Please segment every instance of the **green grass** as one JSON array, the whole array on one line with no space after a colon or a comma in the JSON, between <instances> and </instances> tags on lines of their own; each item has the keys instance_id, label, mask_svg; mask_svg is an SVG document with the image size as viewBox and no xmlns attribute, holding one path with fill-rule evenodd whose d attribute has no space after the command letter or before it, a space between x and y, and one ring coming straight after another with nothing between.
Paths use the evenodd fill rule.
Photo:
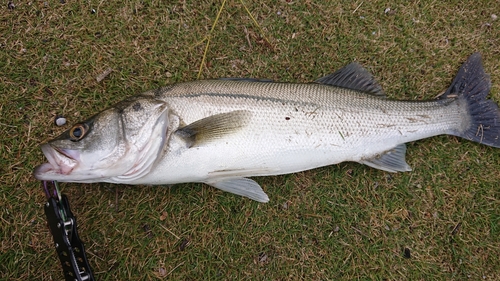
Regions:
<instances>
[{"instance_id":1,"label":"green grass","mask_svg":"<svg viewBox=\"0 0 500 281\"><path fill-rule=\"evenodd\" d=\"M196 1L152 1L113 3L92 0L62 3L58 1L14 1L15 9L10 11L4 2L0 11L0 280L62 280L62 274L43 211L44 197L40 184L30 176L33 168L44 160L38 145L79 121L128 96L171 83L197 79L208 36L212 36L200 78L231 77L257 77L292 82L308 82L327 74L354 60L359 61L374 73L390 97L398 99L432 99L448 86L461 63L474 51L482 52L485 68L493 80L491 98L500 102L500 20L492 20L491 15L500 12L500 4L495 1L391 1L340 1L323 5L314 1L244 1L260 27L255 25L240 1L228 0L211 35L211 29L222 2ZM257 280L500 280L500 150L445 136L408 144L407 160L414 170L408 173L390 174L353 163L345 163L290 175L256 179L272 199L268 204L261 204L199 184L176 185L170 188L97 184L62 184L80 225L79 232L98 280L234 280L238 279ZM68 125L60 129L52 123L56 113L68 117ZM100 83L95 78L109 67L115 70ZM405 248L410 251L410 258L405 257Z\"/></svg>"}]
</instances>

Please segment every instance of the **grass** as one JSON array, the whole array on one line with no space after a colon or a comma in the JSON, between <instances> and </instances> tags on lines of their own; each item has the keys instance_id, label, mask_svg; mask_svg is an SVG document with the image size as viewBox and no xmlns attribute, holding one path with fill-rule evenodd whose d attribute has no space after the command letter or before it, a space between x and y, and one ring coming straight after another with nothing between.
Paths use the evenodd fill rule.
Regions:
<instances>
[{"instance_id":1,"label":"grass","mask_svg":"<svg viewBox=\"0 0 500 281\"><path fill-rule=\"evenodd\" d=\"M171 83L202 78L229 77L257 77L292 82L309 82L355 60L368 67L378 79L390 97L398 99L431 99L447 87L460 65L471 52L480 51L493 82L491 97L500 102L500 71L497 66L500 55L500 21L490 17L500 9L496 1L392 1L340 1L323 5L314 1L227 1L212 32L212 27L222 2L180 0L172 4L161 1L112 3L92 1L62 3L58 1L14 2L15 8L0 7L0 219L0 280L62 280L62 275L43 212L44 197L39 183L30 176L33 168L44 160L38 145L55 136L70 125L105 108L127 96ZM86 246L97 280L232 280L237 279L260 280L500 280L500 150L445 136L408 144L407 159L414 170L408 173L390 174L353 163L345 163L290 175L256 179L270 196L270 204L261 204L199 184L176 185L172 187L139 187L105 184L62 184L78 219L80 235ZM66 115L69 124L60 129L52 123L56 114ZM114 71L99 83L95 78L110 66ZM259 26L255 25L242 3L246 5ZM204 58L206 43L211 39Z\"/></svg>"}]
</instances>

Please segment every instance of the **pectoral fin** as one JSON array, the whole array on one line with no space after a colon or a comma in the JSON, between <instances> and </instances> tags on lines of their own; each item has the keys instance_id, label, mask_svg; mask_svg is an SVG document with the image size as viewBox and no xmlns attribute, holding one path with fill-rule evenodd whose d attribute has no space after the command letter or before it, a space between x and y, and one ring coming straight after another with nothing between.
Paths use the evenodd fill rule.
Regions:
<instances>
[{"instance_id":1,"label":"pectoral fin","mask_svg":"<svg viewBox=\"0 0 500 281\"><path fill-rule=\"evenodd\" d=\"M392 149L385 152L372 158L360 161L360 163L365 164L371 167L382 170L390 172L400 172L411 171L411 167L407 164L405 160L406 146L405 144L401 144Z\"/></svg>"},{"instance_id":2,"label":"pectoral fin","mask_svg":"<svg viewBox=\"0 0 500 281\"><path fill-rule=\"evenodd\" d=\"M233 133L246 126L251 118L251 112L244 110L238 110L230 112L218 114L201 119L177 130L176 133L182 137L187 141L189 147L196 146L209 141L219 139L226 135Z\"/></svg>"},{"instance_id":3,"label":"pectoral fin","mask_svg":"<svg viewBox=\"0 0 500 281\"><path fill-rule=\"evenodd\" d=\"M246 197L259 202L265 203L269 201L269 199L267 195L262 189L258 183L250 179L246 178L227 178L223 179L204 182L207 184L215 187L224 191Z\"/></svg>"}]
</instances>

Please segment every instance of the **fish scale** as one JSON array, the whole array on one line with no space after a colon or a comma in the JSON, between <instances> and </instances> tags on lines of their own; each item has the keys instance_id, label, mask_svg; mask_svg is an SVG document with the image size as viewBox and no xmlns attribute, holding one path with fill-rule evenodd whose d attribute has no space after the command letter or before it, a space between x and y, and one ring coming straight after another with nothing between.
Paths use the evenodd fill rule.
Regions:
<instances>
[{"instance_id":1,"label":"fish scale","mask_svg":"<svg viewBox=\"0 0 500 281\"><path fill-rule=\"evenodd\" d=\"M177 85L179 89L189 89L191 93L177 92L175 87L164 93L163 98L175 114L184 117L187 123L219 113L230 112L236 110L252 110L254 120L241 132L226 138L225 143L215 143L208 147L195 150L187 150L182 154L166 154L163 160L151 174L132 183L146 183L160 178L162 183L170 183L160 176L164 171L186 176L186 169L194 173L188 177L195 181L208 181L211 173L218 171L226 171L232 176L258 176L297 172L309 168L337 163L348 160L355 161L381 153L403 142L443 133L443 129L438 126L429 127L428 131L418 134L417 128L422 127L415 120L416 115L433 114L432 110L442 110L437 103L423 103L415 109L416 103L390 103L380 98L349 94L342 89L319 85L313 86L324 90L315 96L307 87L298 87L303 91L303 95L309 95L309 100L296 101L283 99L281 93L294 85L247 82L205 81L201 85L198 81L186 87L182 84ZM360 111L355 107L338 106L323 97L327 95L335 96L338 104L346 105L356 101L362 101L360 108L376 109ZM257 94L267 90L268 97L263 98ZM388 126L388 122L399 122L398 127ZM197 159L210 159L210 165ZM411 132L402 137L403 129ZM322 100L330 102L329 104L317 104ZM399 110L399 114L390 114L395 110ZM239 89L246 89L244 96ZM453 121L452 114L445 114ZM413 120L408 120L405 116L412 116ZM386 113L380 115L381 107ZM301 91L297 90L293 92L300 95ZM411 110L400 110L406 107ZM406 137L405 141L399 139ZM211 94L200 94L204 92Z\"/></svg>"},{"instance_id":2,"label":"fish scale","mask_svg":"<svg viewBox=\"0 0 500 281\"><path fill-rule=\"evenodd\" d=\"M249 131L257 131L268 130L272 133L285 132L303 132L314 130L316 135L325 134L329 141L341 143L351 136L356 136L359 142L366 143L358 137L392 136L410 141L445 133L451 128L460 127L459 120L463 110L454 104L445 108L440 101L431 102L395 101L375 97L345 89L322 85L308 84L261 83L239 81L215 81L192 82L187 86L183 83L162 93L158 98L168 103L171 109L188 123L219 113L229 112L235 110L251 110L255 118L261 118L252 123L255 127L249 127ZM288 92L295 94L285 99ZM186 88L191 90L190 94L185 93ZM434 126L422 126L430 124Z\"/></svg>"},{"instance_id":3,"label":"fish scale","mask_svg":"<svg viewBox=\"0 0 500 281\"><path fill-rule=\"evenodd\" d=\"M258 183L247 177L277 175L297 172L347 161L354 161L390 172L411 171L405 159L405 143L442 134L453 135L494 147L500 147L500 114L497 104L486 98L490 88L489 76L484 73L480 55L475 53L463 64L448 90L439 99L428 101L402 101L388 99L369 72L358 64L352 63L334 73L307 84L266 82L255 79L235 79L205 80L179 83L131 97L77 125L41 147L49 162L38 166L33 173L40 180L54 180L72 182L104 182L134 184L162 185L189 182L202 182L223 190L266 203L269 199Z\"/></svg>"}]
</instances>

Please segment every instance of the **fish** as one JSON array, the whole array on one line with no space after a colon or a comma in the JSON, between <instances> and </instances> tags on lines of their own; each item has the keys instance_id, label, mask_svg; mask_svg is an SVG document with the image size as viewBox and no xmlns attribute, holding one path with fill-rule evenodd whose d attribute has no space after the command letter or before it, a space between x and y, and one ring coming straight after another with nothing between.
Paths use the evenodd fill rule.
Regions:
<instances>
[{"instance_id":1,"label":"fish","mask_svg":"<svg viewBox=\"0 0 500 281\"><path fill-rule=\"evenodd\" d=\"M135 185L168 185L191 182L204 183L224 191L250 198L259 202L268 202L269 198L260 185L249 177L268 176L293 173L348 161L353 161L389 172L406 172L412 170L405 160L406 143L438 135L451 135L489 146L500 148L500 112L497 104L487 97L491 88L490 76L484 72L480 53L473 53L463 64L448 89L436 99L423 101L396 100L388 98L371 73L355 61L337 71L310 83L283 83L259 79L233 78L193 81L173 84L130 97L87 119L77 123L57 137L40 146L48 162L37 166L33 172L35 179L65 182L87 183L102 182Z\"/></svg>"}]
</instances>

